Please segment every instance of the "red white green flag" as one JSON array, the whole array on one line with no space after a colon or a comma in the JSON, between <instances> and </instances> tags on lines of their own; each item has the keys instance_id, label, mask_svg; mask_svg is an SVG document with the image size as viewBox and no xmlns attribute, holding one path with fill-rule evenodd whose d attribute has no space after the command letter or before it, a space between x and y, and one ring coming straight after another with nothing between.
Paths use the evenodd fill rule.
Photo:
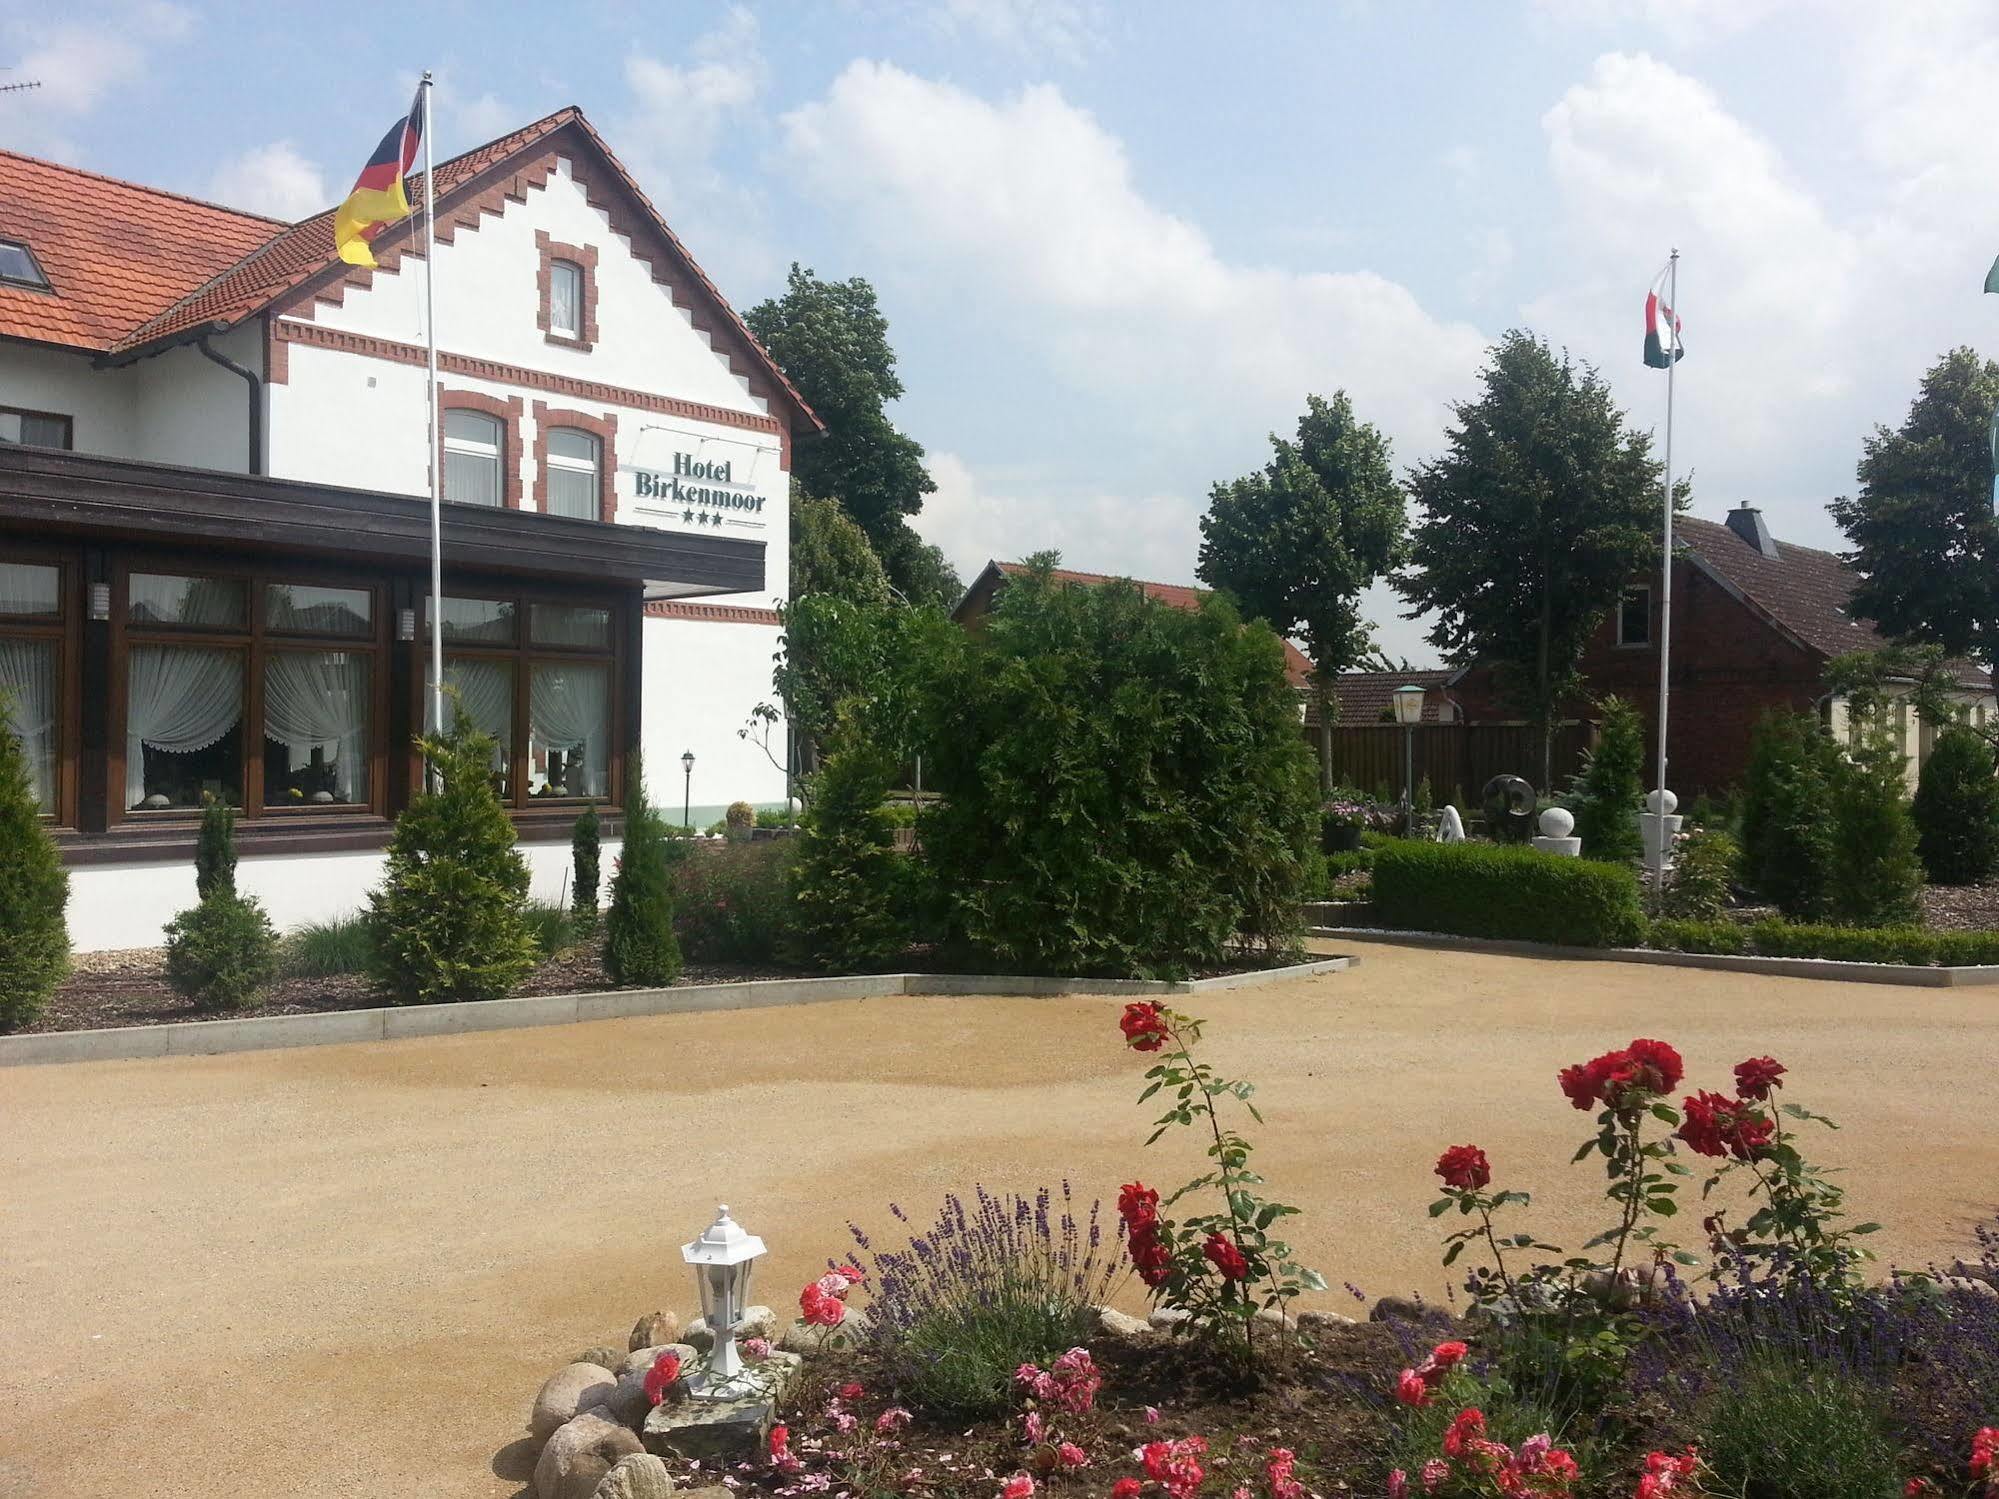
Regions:
<instances>
[{"instance_id":1,"label":"red white green flag","mask_svg":"<svg viewBox=\"0 0 1999 1499\"><path fill-rule=\"evenodd\" d=\"M1644 363L1650 367L1664 369L1685 356L1681 341L1681 324L1676 312L1664 299L1669 293L1669 280L1672 268L1670 263L1662 269L1648 293L1645 304L1645 322Z\"/></svg>"}]
</instances>

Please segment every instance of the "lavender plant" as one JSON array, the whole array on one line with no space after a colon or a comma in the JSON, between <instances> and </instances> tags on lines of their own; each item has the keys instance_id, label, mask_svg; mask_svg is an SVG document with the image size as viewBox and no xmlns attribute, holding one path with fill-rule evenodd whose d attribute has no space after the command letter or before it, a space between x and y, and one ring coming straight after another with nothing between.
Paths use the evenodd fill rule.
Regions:
<instances>
[{"instance_id":1,"label":"lavender plant","mask_svg":"<svg viewBox=\"0 0 1999 1499\"><path fill-rule=\"evenodd\" d=\"M1094 1329L1094 1308L1108 1300L1129 1269L1115 1242L1105 1243L1098 1201L1080 1212L1066 1180L1057 1192L1044 1187L1030 1197L994 1195L977 1186L972 1204L948 1194L936 1221L902 1246L877 1248L868 1233L850 1224L871 1292L868 1323L860 1339L903 1398L933 1409L972 1415L1000 1413L1012 1408L1014 1372L1023 1364L1040 1364L1083 1342ZM900 1205L889 1205L896 1222L914 1227Z\"/></svg>"}]
</instances>

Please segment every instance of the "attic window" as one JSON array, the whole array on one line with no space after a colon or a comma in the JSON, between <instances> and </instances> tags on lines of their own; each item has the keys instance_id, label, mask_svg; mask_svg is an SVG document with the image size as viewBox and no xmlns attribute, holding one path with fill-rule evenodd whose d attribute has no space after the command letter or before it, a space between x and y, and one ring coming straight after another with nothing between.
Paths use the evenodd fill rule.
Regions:
<instances>
[{"instance_id":1,"label":"attic window","mask_svg":"<svg viewBox=\"0 0 1999 1499\"><path fill-rule=\"evenodd\" d=\"M0 282L47 290L50 284L30 249L26 244L0 239Z\"/></svg>"}]
</instances>

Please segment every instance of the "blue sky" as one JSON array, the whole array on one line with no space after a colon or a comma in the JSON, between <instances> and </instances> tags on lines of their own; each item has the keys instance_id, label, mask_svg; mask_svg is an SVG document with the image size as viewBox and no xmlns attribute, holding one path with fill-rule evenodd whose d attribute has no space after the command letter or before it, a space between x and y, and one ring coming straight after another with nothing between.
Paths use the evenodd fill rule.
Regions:
<instances>
[{"instance_id":1,"label":"blue sky","mask_svg":"<svg viewBox=\"0 0 1999 1499\"><path fill-rule=\"evenodd\" d=\"M1664 382L1638 363L1642 294L1672 244L1681 247L1685 330L1675 455L1693 470L1697 514L1760 503L1780 537L1836 546L1823 501L1846 490L1870 425L1899 420L1923 367L1961 341L1999 353L1999 302L1976 291L1999 239L1999 8L1979 0L1334 0L1318 4L1108 4L1087 0L802 1L787 5L457 4L403 9L391 27L377 10L149 3L80 6L57 19L0 21L0 62L44 87L0 99L0 144L290 217L336 199L426 64L439 72L440 148L458 150L568 103L581 104L731 299L745 307L777 288L791 259L879 287L909 388L897 419L930 450L940 489L919 524L967 574L986 558L1057 546L1074 566L1191 581L1207 486L1262 461L1267 431L1294 423L1307 392L1345 388L1409 463L1437 450L1452 401L1472 394L1483 346L1509 326L1528 326L1602 366L1637 424L1661 420ZM1422 663L1430 650L1390 596L1372 601L1385 645Z\"/></svg>"}]
</instances>

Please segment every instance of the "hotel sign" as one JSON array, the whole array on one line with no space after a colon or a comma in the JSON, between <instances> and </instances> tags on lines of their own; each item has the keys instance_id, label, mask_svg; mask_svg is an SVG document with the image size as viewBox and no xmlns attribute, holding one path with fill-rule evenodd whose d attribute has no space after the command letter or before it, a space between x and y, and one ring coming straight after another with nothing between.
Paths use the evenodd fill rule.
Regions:
<instances>
[{"instance_id":1,"label":"hotel sign","mask_svg":"<svg viewBox=\"0 0 1999 1499\"><path fill-rule=\"evenodd\" d=\"M707 526L735 525L761 527L766 497L750 491L733 478L733 461L699 461L690 453L675 452L671 471L633 469L635 499L646 509L675 515L685 523Z\"/></svg>"}]
</instances>

